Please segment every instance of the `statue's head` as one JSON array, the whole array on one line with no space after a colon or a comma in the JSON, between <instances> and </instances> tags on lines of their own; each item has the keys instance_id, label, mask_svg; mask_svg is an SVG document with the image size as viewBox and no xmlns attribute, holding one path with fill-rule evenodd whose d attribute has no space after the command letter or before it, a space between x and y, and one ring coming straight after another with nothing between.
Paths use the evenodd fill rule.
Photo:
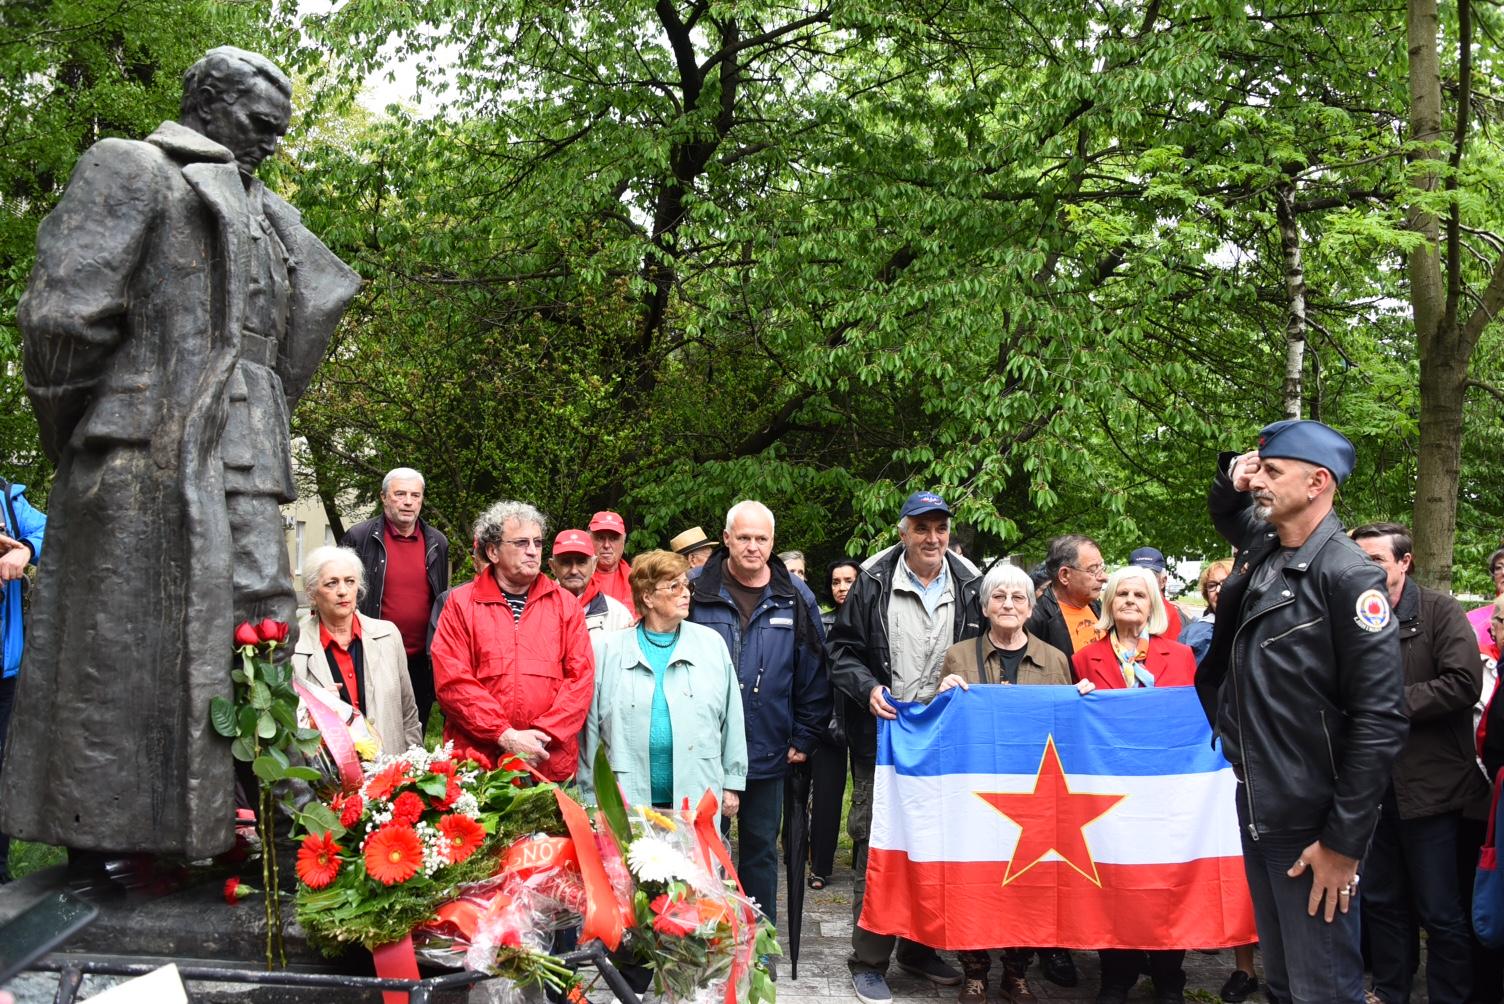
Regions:
<instances>
[{"instance_id":1,"label":"statue's head","mask_svg":"<svg viewBox=\"0 0 1504 1004\"><path fill-rule=\"evenodd\" d=\"M180 124L199 132L232 151L242 173L251 174L271 154L286 131L291 115L291 81L278 67L262 55L224 45L211 50L185 72Z\"/></svg>"}]
</instances>

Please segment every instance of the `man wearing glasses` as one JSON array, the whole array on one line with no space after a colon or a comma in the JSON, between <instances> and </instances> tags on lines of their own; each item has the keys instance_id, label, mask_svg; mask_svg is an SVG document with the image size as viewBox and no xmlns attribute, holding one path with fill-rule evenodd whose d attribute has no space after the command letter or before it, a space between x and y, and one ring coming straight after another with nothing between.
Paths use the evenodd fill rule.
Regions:
<instances>
[{"instance_id":1,"label":"man wearing glasses","mask_svg":"<svg viewBox=\"0 0 1504 1004\"><path fill-rule=\"evenodd\" d=\"M477 518L474 530L476 546L489 563L474 580L451 591L438 620L431 648L436 693L445 717L444 739L453 741L457 758L474 757L495 763L504 754L519 755L550 781L565 781L574 774L578 752L577 738L585 720L594 689L594 657L578 599L541 573L546 519L535 507L523 502L501 501Z\"/></svg>"},{"instance_id":2,"label":"man wearing glasses","mask_svg":"<svg viewBox=\"0 0 1504 1004\"><path fill-rule=\"evenodd\" d=\"M1076 651L1095 640L1097 619L1100 613L1098 601L1107 578L1107 570L1098 545L1090 538L1076 533L1051 540L1045 563L1050 583L1037 602L1027 626L1028 633L1053 645L1070 659Z\"/></svg>"},{"instance_id":3,"label":"man wearing glasses","mask_svg":"<svg viewBox=\"0 0 1504 1004\"><path fill-rule=\"evenodd\" d=\"M776 922L777 844L783 809L784 777L790 765L806 762L831 716L831 691L825 671L823 627L817 602L809 587L773 555L774 516L763 503L746 499L727 512L722 547L700 569L692 570L690 621L715 629L725 642L739 678L748 756L747 778L739 809L738 870L747 894Z\"/></svg>"}]
</instances>

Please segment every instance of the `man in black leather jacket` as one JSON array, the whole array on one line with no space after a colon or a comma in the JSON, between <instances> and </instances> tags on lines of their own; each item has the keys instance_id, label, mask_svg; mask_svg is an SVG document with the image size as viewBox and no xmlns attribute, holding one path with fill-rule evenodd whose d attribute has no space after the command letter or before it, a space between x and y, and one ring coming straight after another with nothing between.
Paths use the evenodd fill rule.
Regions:
<instances>
[{"instance_id":1,"label":"man in black leather jacket","mask_svg":"<svg viewBox=\"0 0 1504 1004\"><path fill-rule=\"evenodd\" d=\"M1354 449L1343 436L1318 422L1287 420L1262 430L1259 451L1223 455L1208 501L1213 523L1235 549L1234 571L1223 584L1212 645L1197 674L1197 689L1221 746L1239 778L1237 799L1244 858L1262 948L1269 1001L1363 1002L1357 866L1370 841L1393 764L1406 735L1398 634L1382 573L1346 535L1333 509L1335 491L1354 465Z\"/></svg>"}]
</instances>

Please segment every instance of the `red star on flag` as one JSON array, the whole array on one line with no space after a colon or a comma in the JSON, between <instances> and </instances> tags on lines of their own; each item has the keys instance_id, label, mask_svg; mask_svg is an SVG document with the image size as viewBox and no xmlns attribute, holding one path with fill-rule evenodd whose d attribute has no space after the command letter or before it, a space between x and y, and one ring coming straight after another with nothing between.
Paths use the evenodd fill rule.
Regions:
<instances>
[{"instance_id":1,"label":"red star on flag","mask_svg":"<svg viewBox=\"0 0 1504 1004\"><path fill-rule=\"evenodd\" d=\"M1051 851L1057 853L1065 863L1095 884L1100 885L1098 873L1082 829L1112 809L1125 795L1073 793L1070 789L1051 735L1047 741L1032 791L1026 793L976 792L977 796L1022 828L1003 880L1005 886L1041 861Z\"/></svg>"}]
</instances>

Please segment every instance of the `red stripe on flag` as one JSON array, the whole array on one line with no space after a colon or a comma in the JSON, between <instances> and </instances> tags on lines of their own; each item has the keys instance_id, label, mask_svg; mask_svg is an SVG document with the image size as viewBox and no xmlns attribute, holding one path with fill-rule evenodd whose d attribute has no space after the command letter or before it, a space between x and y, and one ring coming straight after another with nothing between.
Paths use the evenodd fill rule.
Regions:
<instances>
[{"instance_id":1,"label":"red stripe on flag","mask_svg":"<svg viewBox=\"0 0 1504 1004\"><path fill-rule=\"evenodd\" d=\"M911 862L903 852L873 848L869 851L866 891L860 925L873 933L898 935L939 949L956 950L1025 947L1160 949L1224 948L1257 940L1242 857L1207 858L1178 864L1128 865L1097 863L1100 887L1061 861L1042 861L1003 886L1007 862Z\"/></svg>"}]
</instances>

